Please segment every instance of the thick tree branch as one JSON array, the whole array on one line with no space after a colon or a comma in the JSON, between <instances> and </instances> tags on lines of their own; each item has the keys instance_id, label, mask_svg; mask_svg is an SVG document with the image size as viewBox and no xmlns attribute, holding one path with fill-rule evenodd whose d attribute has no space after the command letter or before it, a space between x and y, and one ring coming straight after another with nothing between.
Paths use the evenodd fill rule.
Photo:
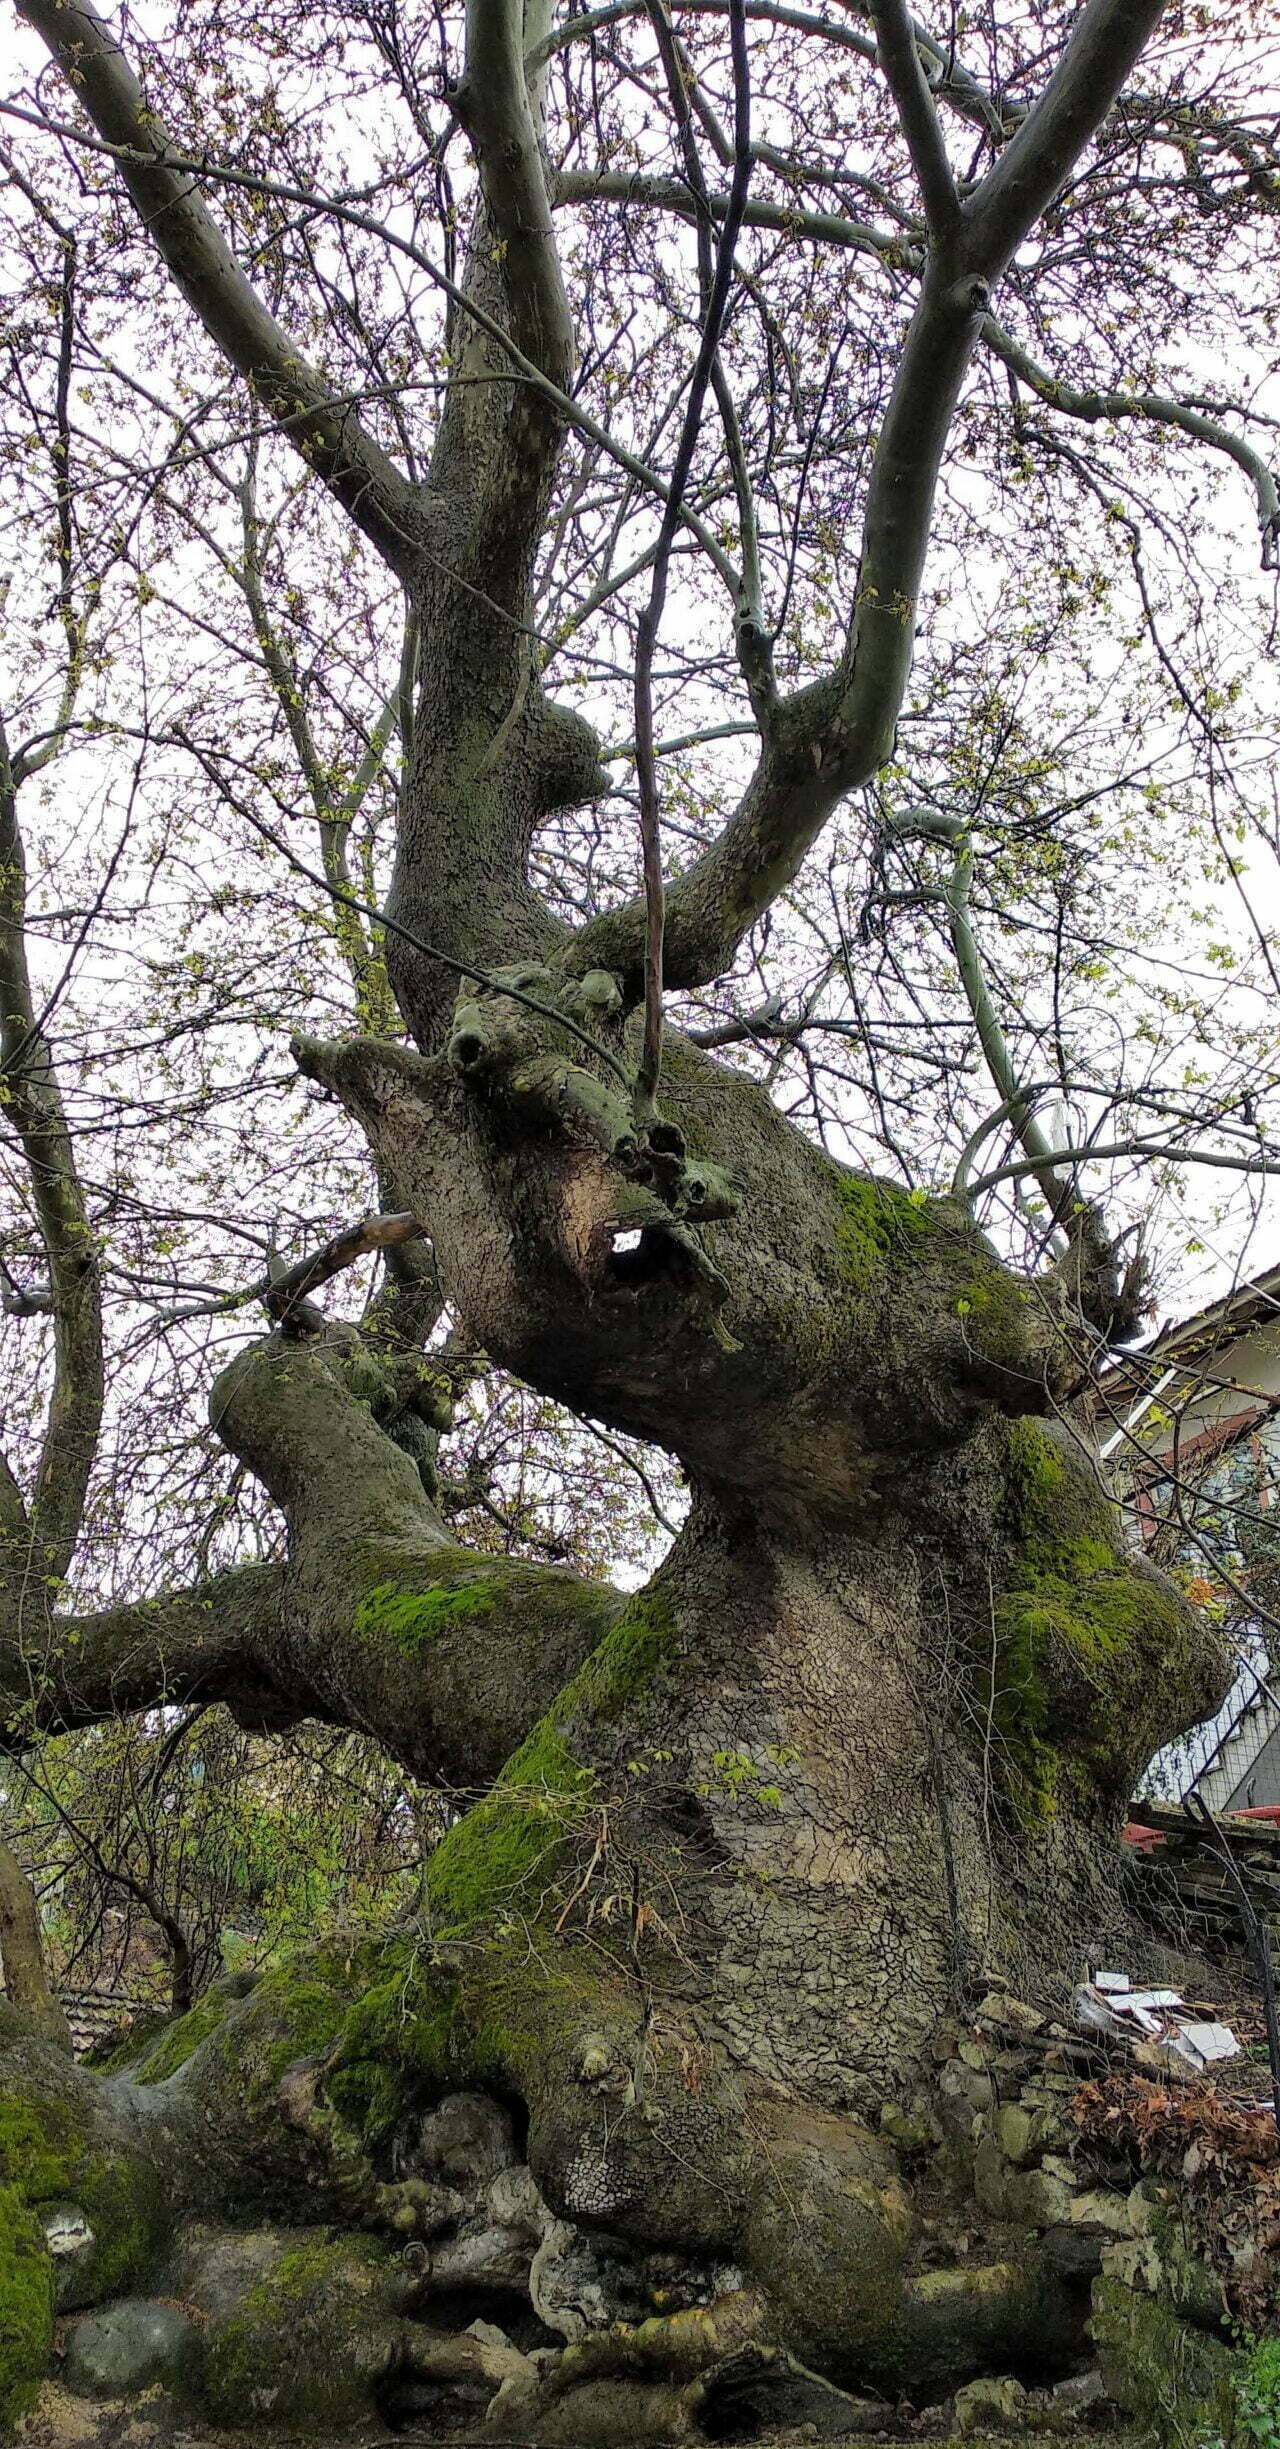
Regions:
<instances>
[{"instance_id":1,"label":"thick tree branch","mask_svg":"<svg viewBox=\"0 0 1280 2449\"><path fill-rule=\"evenodd\" d=\"M455 108L474 145L484 198L495 237L504 254L504 283L510 333L517 346L562 390L569 388L574 362L574 331L557 252L537 127L526 81L522 0L468 0L466 75L453 97Z\"/></svg>"},{"instance_id":2,"label":"thick tree branch","mask_svg":"<svg viewBox=\"0 0 1280 2449\"><path fill-rule=\"evenodd\" d=\"M1165 0L1089 0L1077 18L1063 58L1044 93L963 209L967 227L966 260L990 282L999 277L1018 245L1052 202L1067 175L1108 116L1164 12Z\"/></svg>"},{"instance_id":3,"label":"thick tree branch","mask_svg":"<svg viewBox=\"0 0 1280 2449\"><path fill-rule=\"evenodd\" d=\"M876 28L879 59L891 91L911 157L931 234L936 243L949 244L959 225L959 202L931 91L922 66L913 22L904 0L871 0L871 14Z\"/></svg>"},{"instance_id":4,"label":"thick tree branch","mask_svg":"<svg viewBox=\"0 0 1280 2449\"><path fill-rule=\"evenodd\" d=\"M864 253L900 267L910 246L896 226L882 229L837 215L760 197L747 197L742 216L745 226L767 228ZM701 208L683 181L660 175L598 168L560 171L555 182L556 205L567 206L595 201L609 201L667 212L695 224ZM713 222L722 223L730 203L727 190L708 189L705 206Z\"/></svg>"},{"instance_id":5,"label":"thick tree branch","mask_svg":"<svg viewBox=\"0 0 1280 2449\"><path fill-rule=\"evenodd\" d=\"M104 1390L100 1268L51 1049L34 1005L25 947L26 871L15 789L4 732L0 724L0 1102L21 1146L48 1267L48 1298L54 1321L54 1376L35 1485L26 1508L27 1538L0 1555L0 1581L17 1576L40 1587L65 1575L78 1536L101 1418ZM15 1485L6 1468L0 1527L16 1528Z\"/></svg>"},{"instance_id":6,"label":"thick tree branch","mask_svg":"<svg viewBox=\"0 0 1280 2449\"><path fill-rule=\"evenodd\" d=\"M611 1589L563 1571L468 1552L447 1533L435 1501L435 1469L421 1470L414 1428L448 1421L446 1373L428 1355L382 1358L347 1327L295 1342L276 1335L243 1351L214 1384L210 1412L220 1437L264 1484L287 1518L290 1550L280 1632L266 1663L300 1712L369 1732L416 1774L465 1789L485 1786L608 1629L624 1601Z\"/></svg>"},{"instance_id":7,"label":"thick tree branch","mask_svg":"<svg viewBox=\"0 0 1280 2449\"><path fill-rule=\"evenodd\" d=\"M110 30L89 0L17 0L18 13L40 36L101 137L117 149L121 176L144 225L189 303L220 350L251 386L270 418L300 451L394 570L405 576L415 567L414 537L420 521L414 488L363 428L350 403L337 397L274 318L241 268L187 171L171 166L174 148Z\"/></svg>"},{"instance_id":8,"label":"thick tree branch","mask_svg":"<svg viewBox=\"0 0 1280 2449\"><path fill-rule=\"evenodd\" d=\"M742 667L763 708L771 707L774 693L763 642L754 510L734 404L720 363L719 344L734 267L734 252L750 177L750 86L743 10L738 6L731 17L735 91L734 178L713 264L705 188L688 109L683 70L662 0L653 0L652 19L664 65L691 188L702 209L699 221L699 265L703 299L703 329L686 400L652 571L649 600L638 621L634 684L634 713L646 919L644 1036L636 1083L635 1118L646 1126L653 1120L661 1060L665 909L658 788L653 735L652 673L681 501L689 479L708 385L714 387L734 471L748 572L738 622Z\"/></svg>"},{"instance_id":9,"label":"thick tree branch","mask_svg":"<svg viewBox=\"0 0 1280 2449\"><path fill-rule=\"evenodd\" d=\"M0 1749L23 1750L41 1733L59 1733L167 1702L226 1699L250 1725L283 1724L301 1713L273 1682L266 1662L278 1651L278 1625L283 1592L283 1567L270 1564L234 1568L188 1590L102 1612L60 1617L47 1612L35 1594L0 1625Z\"/></svg>"}]
</instances>

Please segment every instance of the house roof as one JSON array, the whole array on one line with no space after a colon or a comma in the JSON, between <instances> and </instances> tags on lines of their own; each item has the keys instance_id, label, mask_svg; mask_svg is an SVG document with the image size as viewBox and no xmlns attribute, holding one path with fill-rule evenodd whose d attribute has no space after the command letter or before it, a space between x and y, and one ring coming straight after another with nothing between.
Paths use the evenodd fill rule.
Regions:
<instances>
[{"instance_id":1,"label":"house roof","mask_svg":"<svg viewBox=\"0 0 1280 2449\"><path fill-rule=\"evenodd\" d=\"M1232 1293L1211 1303L1184 1320L1168 1322L1141 1352L1141 1358L1165 1363L1192 1361L1210 1350L1220 1348L1224 1340L1234 1340L1252 1327L1273 1318L1280 1322L1280 1266L1276 1266L1237 1287Z\"/></svg>"},{"instance_id":2,"label":"house roof","mask_svg":"<svg viewBox=\"0 0 1280 2449\"><path fill-rule=\"evenodd\" d=\"M1116 1356L1082 1397L1078 1408L1087 1420L1104 1415L1119 1418L1146 1394L1167 1371L1191 1370L1201 1360L1247 1334L1250 1329L1274 1320L1280 1326L1280 1265L1263 1272L1185 1318L1167 1322L1150 1341ZM1264 1409L1271 1409L1271 1399L1260 1398L1255 1389L1240 1386L1239 1392ZM1221 1379L1222 1391L1228 1391L1236 1381Z\"/></svg>"}]
</instances>

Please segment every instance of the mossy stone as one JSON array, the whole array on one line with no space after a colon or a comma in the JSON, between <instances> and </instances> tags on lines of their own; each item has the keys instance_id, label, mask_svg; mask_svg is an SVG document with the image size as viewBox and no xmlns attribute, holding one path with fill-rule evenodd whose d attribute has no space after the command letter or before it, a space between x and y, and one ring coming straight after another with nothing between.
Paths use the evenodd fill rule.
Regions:
<instances>
[{"instance_id":1,"label":"mossy stone","mask_svg":"<svg viewBox=\"0 0 1280 2449\"><path fill-rule=\"evenodd\" d=\"M130 2396L157 2381L192 2381L198 2354L198 2336L192 2320L174 2305L127 2297L77 2321L68 2331L63 2379L71 2393L95 2399Z\"/></svg>"},{"instance_id":2,"label":"mossy stone","mask_svg":"<svg viewBox=\"0 0 1280 2449\"><path fill-rule=\"evenodd\" d=\"M208 2412L220 2423L251 2426L268 2419L276 2430L319 2428L339 2432L373 2412L373 2394L387 2367L386 2282L389 2266L386 2247L373 2240L304 2232L283 2248L275 2263L222 2319L212 2323L205 2344L200 2396Z\"/></svg>"},{"instance_id":3,"label":"mossy stone","mask_svg":"<svg viewBox=\"0 0 1280 2449\"><path fill-rule=\"evenodd\" d=\"M1094 2283L1091 2329L1108 2392L1125 2411L1150 2428L1169 2449L1187 2449L1187 2444L1232 2439L1237 2411L1236 2384L1246 2376L1247 2357L1148 2294L1138 2292L1105 2275Z\"/></svg>"},{"instance_id":4,"label":"mossy stone","mask_svg":"<svg viewBox=\"0 0 1280 2449\"><path fill-rule=\"evenodd\" d=\"M163 2234L164 2206L158 2178L143 2158L102 2139L95 2130L87 2098L78 2095L69 2083L64 2092L32 2097L6 2093L0 2065L0 2188L10 2188L30 2212L47 2203L73 2203L83 2212L95 2243L78 2262L65 2303L70 2308L115 2293L144 2276L154 2260Z\"/></svg>"}]
</instances>

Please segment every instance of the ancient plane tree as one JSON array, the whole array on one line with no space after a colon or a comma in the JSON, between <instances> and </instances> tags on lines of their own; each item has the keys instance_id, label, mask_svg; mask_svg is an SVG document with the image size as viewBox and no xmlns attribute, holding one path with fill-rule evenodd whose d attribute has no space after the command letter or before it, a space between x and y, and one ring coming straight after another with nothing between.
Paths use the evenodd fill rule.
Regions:
<instances>
[{"instance_id":1,"label":"ancient plane tree","mask_svg":"<svg viewBox=\"0 0 1280 2449\"><path fill-rule=\"evenodd\" d=\"M33 1981L0 2038L0 2373L14 2393L42 2366L51 2313L41 2205L78 2202L94 2234L80 2301L143 2286L187 2217L351 2231L298 2272L289 2322L258 2308L252 2363L324 2328L330 2412L454 2382L505 2397L520 2436L664 2435L714 2408L718 2374L810 2367L848 2389L939 2393L972 2369L1068 2354L1080 2308L1067 2282L1006 2236L979 2268L925 2272L911 2187L877 2119L916 2083L938 2020L990 1974L1049 1996L1094 1948L1139 1948L1114 1839L1134 1775L1158 1742L1215 1704L1224 1663L1174 1589L1130 1554L1092 1471L1053 1417L1136 1321L1134 1281L1014 1072L966 918L964 825L954 808L883 802L883 842L926 845L1000 1106L1046 1206L1044 1263L1014 1273L964 1203L849 1170L786 1119L753 1071L718 1060L666 1010L722 980L842 806L889 767L909 685L940 476L964 493L955 419L978 365L1000 367L1012 448L1028 400L1050 417L1064 461L1096 425L1132 420L1229 469L1274 555L1276 487L1240 416L1130 380L1076 386L1028 344L1058 313L1051 232L1176 250L1178 216L1264 212L1276 189L1265 132L1196 105L1157 0L979 14L972 37L883 0L827 18L757 0L687 14L473 0L443 105L468 150L456 257L364 200L236 164L234 145L165 119L143 63L87 0L19 0L19 20L47 49L34 119L137 217L151 260L221 357L246 429L281 438L402 589L410 618L394 875L380 918L330 826L322 875L358 969L375 919L394 1005L366 965L354 1034L295 1036L292 1061L369 1144L383 1211L324 1259L263 1284L270 1331L242 1345L208 1390L212 1429L284 1521L284 1553L130 1605L75 1611L59 1595L73 1568L104 1398L102 1268L42 1007L24 963L22 804L50 742L6 751L0 863L5 1121L27 1165L46 1266L36 1292L57 1347L43 1447L30 1480L0 1472L0 1671L13 1747L123 1711L220 1699L250 1728L316 1719L372 1734L409 1772L471 1798L430 1860L422 1916L392 1942L332 1945L202 2009L163 2060L110 2083L71 2067ZM763 230L862 267L900 284L882 412L846 469L825 660L797 676L779 645L783 580L734 387L727 321L759 288L735 250ZM578 1414L666 1451L688 1476L688 1519L640 1592L460 1545L441 1506L436 1458L458 1372L435 1332L446 1305L457 1341ZM565 487L587 445L646 525L636 556L635 742L644 888L574 919L536 883L538 841L608 787L597 733L552 686L538 594L571 532ZM448 295L447 347L428 411L334 379L309 357L304 304L223 232L238 180L276 217L412 257ZM577 385L579 329L603 309L556 216L590 205L598 230L670 216L696 303L683 379L644 454L619 441ZM673 576L695 561L720 593L722 695L745 747L737 798L694 846L667 860L652 675L683 618ZM899 152L894 192L860 171L868 220L824 211L752 93L757 46L784 35L814 90L837 43L856 164L862 113ZM627 64L645 136L593 160L552 71L574 41ZM573 2352L551 2367L459 2335L486 2289L499 2314L519 2297ZM358 1326L315 1305L320 1282L375 1248L386 1274ZM415 2159L412 2135L466 2094L474 2147ZM396 107L401 14L352 10ZM501 2192L473 2095L500 2105L522 2159ZM229 2348L208 2386L225 2413L255 2411ZM569 2266L594 2271L594 2314L565 2313ZM64 522L68 691L81 658ZM598 278L624 281L628 256L606 240ZM822 402L843 382L833 324Z\"/></svg>"}]
</instances>

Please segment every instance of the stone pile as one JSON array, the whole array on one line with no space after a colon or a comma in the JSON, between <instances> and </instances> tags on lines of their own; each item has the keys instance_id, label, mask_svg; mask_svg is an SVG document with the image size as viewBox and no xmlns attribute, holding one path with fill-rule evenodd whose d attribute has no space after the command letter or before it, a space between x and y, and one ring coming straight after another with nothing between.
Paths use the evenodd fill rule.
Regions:
<instances>
[{"instance_id":1,"label":"stone pile","mask_svg":"<svg viewBox=\"0 0 1280 2449\"><path fill-rule=\"evenodd\" d=\"M1064 2276L1090 2286L1089 2330L1100 2361L1088 2404L1095 2417L1104 2398L1169 2440L1231 2437L1235 2394L1246 2363L1226 2309L1221 2281L1194 2248L1181 2191L1165 2176L1135 2169L1127 2154L1108 2159L1082 2141L1067 2106L1082 2083L1124 2068L1171 2080L1167 2058L1144 2067L1142 2048L1084 2038L1002 1991L985 1997L972 2024L939 2035L935 2127L955 2181L962 2183L967 2164L976 2208L986 2219L1037 2232L1046 2261ZM1012 2380L971 2384L973 2416L987 2430L1034 2428L1046 2412ZM956 2404L956 2431L970 2429L969 2404Z\"/></svg>"}]
</instances>

